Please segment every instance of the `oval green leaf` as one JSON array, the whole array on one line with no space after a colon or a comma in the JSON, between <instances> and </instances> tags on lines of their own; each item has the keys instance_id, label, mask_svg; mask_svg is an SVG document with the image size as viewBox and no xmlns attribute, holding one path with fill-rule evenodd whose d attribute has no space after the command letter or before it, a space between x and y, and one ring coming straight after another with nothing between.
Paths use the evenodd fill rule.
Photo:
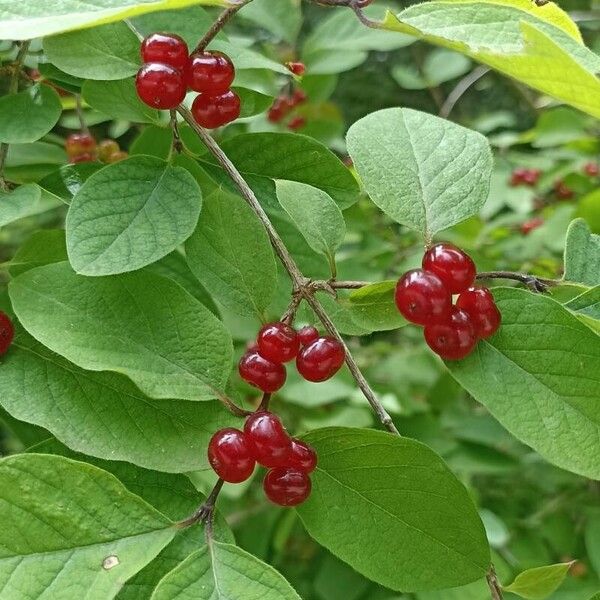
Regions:
<instances>
[{"instance_id":1,"label":"oval green leaf","mask_svg":"<svg viewBox=\"0 0 600 600\"><path fill-rule=\"evenodd\" d=\"M592 234L587 222L583 219L576 219L571 223L567 232L564 260L564 279L569 282L581 283L586 285L595 286L600 284L600 235Z\"/></svg>"},{"instance_id":2,"label":"oval green leaf","mask_svg":"<svg viewBox=\"0 0 600 600\"><path fill-rule=\"evenodd\" d=\"M529 569L517 575L513 583L508 586L504 587L505 591L513 593L528 600L545 600L558 589L565 579L569 570L573 563L569 562Z\"/></svg>"}]
</instances>

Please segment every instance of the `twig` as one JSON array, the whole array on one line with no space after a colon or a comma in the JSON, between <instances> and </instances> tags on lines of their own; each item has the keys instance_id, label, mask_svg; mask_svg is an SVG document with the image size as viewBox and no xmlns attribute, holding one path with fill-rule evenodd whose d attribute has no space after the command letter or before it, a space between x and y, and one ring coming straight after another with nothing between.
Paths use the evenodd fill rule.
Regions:
<instances>
[{"instance_id":1,"label":"twig","mask_svg":"<svg viewBox=\"0 0 600 600\"><path fill-rule=\"evenodd\" d=\"M359 289L372 284L372 282L362 281L329 281L328 283L331 288L336 289Z\"/></svg>"},{"instance_id":2,"label":"twig","mask_svg":"<svg viewBox=\"0 0 600 600\"><path fill-rule=\"evenodd\" d=\"M183 144L180 135L178 127L177 118L177 114L176 110L170 110L170 126L172 130L173 139L172 142L172 149L179 154L183 151Z\"/></svg>"},{"instance_id":3,"label":"twig","mask_svg":"<svg viewBox=\"0 0 600 600\"><path fill-rule=\"evenodd\" d=\"M292 293L292 298L290 303L286 311L281 318L281 322L290 325L293 323L296 313L301 302L303 298L301 291L296 289Z\"/></svg>"},{"instance_id":4,"label":"twig","mask_svg":"<svg viewBox=\"0 0 600 600\"><path fill-rule=\"evenodd\" d=\"M502 588L497 578L494 566L490 565L489 569L486 575L486 580L488 585L490 589L491 595L492 600L503 600L503 595Z\"/></svg>"},{"instance_id":5,"label":"twig","mask_svg":"<svg viewBox=\"0 0 600 600\"><path fill-rule=\"evenodd\" d=\"M258 408L257 407L257 412L266 411L268 411L271 397L270 393L265 392Z\"/></svg>"},{"instance_id":6,"label":"twig","mask_svg":"<svg viewBox=\"0 0 600 600\"><path fill-rule=\"evenodd\" d=\"M368 4L367 0L309 0L321 6L336 7L347 7L352 9L361 23L368 27L377 29L381 28L382 23L368 18L363 11L364 7Z\"/></svg>"},{"instance_id":7,"label":"twig","mask_svg":"<svg viewBox=\"0 0 600 600\"><path fill-rule=\"evenodd\" d=\"M176 524L180 528L187 528L199 522L205 523L206 527L206 534L209 539L212 538L215 504L224 483L223 479L219 479L211 492L203 504L189 517Z\"/></svg>"},{"instance_id":8,"label":"twig","mask_svg":"<svg viewBox=\"0 0 600 600\"><path fill-rule=\"evenodd\" d=\"M21 71L24 60L30 45L30 41L22 41L20 45L16 58L12 66L12 72L8 87L8 94L13 94L17 93L18 89L19 75ZM10 188L4 178L4 167L8 152L9 147L9 143L2 143L0 146L0 189L8 192Z\"/></svg>"},{"instance_id":9,"label":"twig","mask_svg":"<svg viewBox=\"0 0 600 600\"><path fill-rule=\"evenodd\" d=\"M198 43L192 53L202 52L208 45L218 34L230 20L240 9L252 0L239 0L236 4L224 10Z\"/></svg>"},{"instance_id":10,"label":"twig","mask_svg":"<svg viewBox=\"0 0 600 600\"><path fill-rule=\"evenodd\" d=\"M540 278L533 275L523 273L504 271L493 271L489 272L482 272L477 274L477 279L507 279L517 281L526 285L531 291L539 293L546 293L551 286L558 285L558 281L550 279Z\"/></svg>"},{"instance_id":11,"label":"twig","mask_svg":"<svg viewBox=\"0 0 600 600\"><path fill-rule=\"evenodd\" d=\"M90 132L85 120L82 107L81 94L75 94L76 108L76 112L80 125L80 130L89 135Z\"/></svg>"},{"instance_id":12,"label":"twig","mask_svg":"<svg viewBox=\"0 0 600 600\"><path fill-rule=\"evenodd\" d=\"M483 66L479 66L474 69L462 79L458 83L452 91L451 91L439 112L439 116L443 118L447 118L459 100L467 90L491 70L489 67Z\"/></svg>"}]
</instances>

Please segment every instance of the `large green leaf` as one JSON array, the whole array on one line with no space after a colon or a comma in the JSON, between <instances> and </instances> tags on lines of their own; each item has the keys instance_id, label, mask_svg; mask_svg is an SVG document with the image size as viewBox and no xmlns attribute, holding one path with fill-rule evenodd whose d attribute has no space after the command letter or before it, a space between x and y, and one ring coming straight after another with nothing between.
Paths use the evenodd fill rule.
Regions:
<instances>
[{"instance_id":1,"label":"large green leaf","mask_svg":"<svg viewBox=\"0 0 600 600\"><path fill-rule=\"evenodd\" d=\"M568 301L565 306L578 315L581 320L595 329L600 333L600 284Z\"/></svg>"},{"instance_id":2,"label":"large green leaf","mask_svg":"<svg viewBox=\"0 0 600 600\"><path fill-rule=\"evenodd\" d=\"M396 590L413 591L459 586L481 578L488 568L490 556L484 528L466 489L450 471L439 456L419 442L378 431L344 428L326 428L312 432L304 437L318 451L319 463L313 475L313 492L309 500L297 509L308 531L317 541L369 579Z\"/></svg>"},{"instance_id":3,"label":"large green leaf","mask_svg":"<svg viewBox=\"0 0 600 600\"><path fill-rule=\"evenodd\" d=\"M277 284L277 269L272 249L265 230L250 208L241 198L219 190L207 197L202 217L195 232L186 243L186 255L190 269L216 300L226 307L243 315L255 316L261 319L267 306L271 303Z\"/></svg>"},{"instance_id":4,"label":"large green leaf","mask_svg":"<svg viewBox=\"0 0 600 600\"><path fill-rule=\"evenodd\" d=\"M28 143L37 141L52 129L60 117L62 110L61 102L56 91L48 85L36 84L16 94L10 94L0 97L0 142L7 143Z\"/></svg>"},{"instance_id":5,"label":"large green leaf","mask_svg":"<svg viewBox=\"0 0 600 600\"><path fill-rule=\"evenodd\" d=\"M152 600L288 600L301 600L290 585L275 569L243 550L231 544L212 541L201 549L191 555L176 568L162 579L152 595Z\"/></svg>"},{"instance_id":6,"label":"large green leaf","mask_svg":"<svg viewBox=\"0 0 600 600\"><path fill-rule=\"evenodd\" d=\"M225 0L103 0L99 2L83 4L78 0L58 0L49 4L22 2L14 2L14 0L0 0L0 39L29 39L120 20L153 11L179 8L195 4L210 5L226 5Z\"/></svg>"},{"instance_id":7,"label":"large green leaf","mask_svg":"<svg viewBox=\"0 0 600 600\"><path fill-rule=\"evenodd\" d=\"M40 598L44 595L55 600L71 600L75 598L114 598L125 581L155 557L177 532L170 520L128 490L112 475L91 465L51 455L29 454L6 457L0 462L0 595L5 598Z\"/></svg>"},{"instance_id":8,"label":"large green leaf","mask_svg":"<svg viewBox=\"0 0 600 600\"><path fill-rule=\"evenodd\" d=\"M454 377L479 401L516 437L532 447L548 460L561 467L592 478L600 478L600 337L578 320L572 313L550 298L517 289L501 289L495 294L503 320L500 331L489 340L480 342L473 354L463 361L447 364Z\"/></svg>"},{"instance_id":9,"label":"large green leaf","mask_svg":"<svg viewBox=\"0 0 600 600\"><path fill-rule=\"evenodd\" d=\"M17 188L9 193L4 193L0 192L0 228L6 225L22 218L42 213L55 208L59 206L63 206L63 202L55 196L43 190L36 184L27 184Z\"/></svg>"},{"instance_id":10,"label":"large green leaf","mask_svg":"<svg viewBox=\"0 0 600 600\"><path fill-rule=\"evenodd\" d=\"M73 198L66 222L68 255L72 266L78 273L94 276L110 275L136 270L154 262L170 253L190 236L196 226L200 212L202 196L200 188L192 175L183 167L174 167L159 158L145 156L135 156L103 168L88 179Z\"/></svg>"},{"instance_id":11,"label":"large green leaf","mask_svg":"<svg viewBox=\"0 0 600 600\"><path fill-rule=\"evenodd\" d=\"M508 586L504 587L505 591L511 592L519 596L528 600L544 600L560 587L567 575L572 563L568 562L529 569L517 575L513 583Z\"/></svg>"},{"instance_id":12,"label":"large green leaf","mask_svg":"<svg viewBox=\"0 0 600 600\"><path fill-rule=\"evenodd\" d=\"M280 39L289 43L294 44L302 24L302 14L300 4L294 0L280 0L274 3L270 0L253 0L244 10L240 15L241 18L249 20L262 28L266 29L275 35Z\"/></svg>"},{"instance_id":13,"label":"large green leaf","mask_svg":"<svg viewBox=\"0 0 600 600\"><path fill-rule=\"evenodd\" d=\"M487 198L492 168L492 157L488 141L480 134L432 115L408 109L392 108L373 113L355 123L348 132L347 139L349 152L366 189L374 202L395 221L422 232L426 239L430 239L435 233L478 213Z\"/></svg>"},{"instance_id":14,"label":"large green leaf","mask_svg":"<svg viewBox=\"0 0 600 600\"><path fill-rule=\"evenodd\" d=\"M600 285L600 235L592 234L585 220L576 218L571 224L567 232L564 261L564 277L566 281L586 284L591 286Z\"/></svg>"},{"instance_id":15,"label":"large green leaf","mask_svg":"<svg viewBox=\"0 0 600 600\"><path fill-rule=\"evenodd\" d=\"M452 2L434 1L411 6L396 16L389 12L384 21L385 28L416 36L426 41L458 51L532 87L596 116L600 116L600 82L594 74L600 70L600 58L584 46L576 26L566 14L552 2L541 8L528 0L457 0Z\"/></svg>"},{"instance_id":16,"label":"large green leaf","mask_svg":"<svg viewBox=\"0 0 600 600\"><path fill-rule=\"evenodd\" d=\"M15 277L29 269L53 263L67 261L67 257L64 230L39 230L32 234L21 246L10 261L9 270L11 277Z\"/></svg>"},{"instance_id":17,"label":"large green leaf","mask_svg":"<svg viewBox=\"0 0 600 600\"><path fill-rule=\"evenodd\" d=\"M177 284L167 279L143 271L109 278L90 278L75 274L67 263L56 263L27 271L9 283L9 291L15 313L28 332L46 346L82 368L95 371L111 370L128 375L140 389L153 398L199 400L207 400L222 396L230 373L232 354L231 338L221 322L206 308Z\"/></svg>"},{"instance_id":18,"label":"large green leaf","mask_svg":"<svg viewBox=\"0 0 600 600\"><path fill-rule=\"evenodd\" d=\"M396 281L384 281L363 287L351 293L347 305L355 322L371 331L381 331L397 329L408 324L396 308L394 297Z\"/></svg>"}]
</instances>

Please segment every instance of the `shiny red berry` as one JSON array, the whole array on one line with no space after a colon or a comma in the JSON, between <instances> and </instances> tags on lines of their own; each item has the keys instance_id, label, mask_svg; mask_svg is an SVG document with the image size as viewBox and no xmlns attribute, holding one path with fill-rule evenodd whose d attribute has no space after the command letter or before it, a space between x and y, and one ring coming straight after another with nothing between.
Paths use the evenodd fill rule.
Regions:
<instances>
[{"instance_id":1,"label":"shiny red berry","mask_svg":"<svg viewBox=\"0 0 600 600\"><path fill-rule=\"evenodd\" d=\"M197 96L192 105L192 113L196 122L203 127L211 129L223 126L239 117L241 110L241 102L239 96L234 92L230 90L223 94L216 96L211 96L203 94Z\"/></svg>"},{"instance_id":2,"label":"shiny red berry","mask_svg":"<svg viewBox=\"0 0 600 600\"><path fill-rule=\"evenodd\" d=\"M269 471L265 477L263 484L264 491L268 499L275 504L282 506L295 506L303 502L309 497L312 486L311 481L307 473L294 468L276 468Z\"/></svg>"},{"instance_id":3,"label":"shiny red berry","mask_svg":"<svg viewBox=\"0 0 600 600\"><path fill-rule=\"evenodd\" d=\"M295 358L300 348L300 343L296 331L290 326L282 322L274 322L266 325L262 327L258 334L257 341L259 352L263 357L278 363L285 363Z\"/></svg>"},{"instance_id":4,"label":"shiny red berry","mask_svg":"<svg viewBox=\"0 0 600 600\"><path fill-rule=\"evenodd\" d=\"M440 278L447 289L452 294L456 294L466 289L472 285L475 279L476 273L476 268L474 262L467 254L457 247L452 244L446 243L439 243L430 248L425 254L422 261L422 266L425 271L434 273Z\"/></svg>"},{"instance_id":5,"label":"shiny red berry","mask_svg":"<svg viewBox=\"0 0 600 600\"><path fill-rule=\"evenodd\" d=\"M232 428L226 428L215 433L210 440L208 448L208 455L209 463L220 478L231 483L239 483L248 479L253 473L255 466L255 460L246 441L246 436L242 431Z\"/></svg>"},{"instance_id":6,"label":"shiny red berry","mask_svg":"<svg viewBox=\"0 0 600 600\"><path fill-rule=\"evenodd\" d=\"M499 329L501 322L501 314L489 289L482 287L473 287L460 294L456 304L457 307L467 312L470 317L478 338L485 339L491 336Z\"/></svg>"},{"instance_id":7,"label":"shiny red berry","mask_svg":"<svg viewBox=\"0 0 600 600\"><path fill-rule=\"evenodd\" d=\"M183 73L169 65L158 63L147 63L138 72L136 79L136 87L138 95L143 102L152 107L158 109L171 109L176 107L182 102L185 97L186 91L186 86Z\"/></svg>"},{"instance_id":8,"label":"shiny red berry","mask_svg":"<svg viewBox=\"0 0 600 600\"><path fill-rule=\"evenodd\" d=\"M315 341L319 338L319 331L314 327L309 325L301 328L297 333L301 346L305 346Z\"/></svg>"},{"instance_id":9,"label":"shiny red berry","mask_svg":"<svg viewBox=\"0 0 600 600\"><path fill-rule=\"evenodd\" d=\"M588 163L584 166L584 173L589 176L592 177L597 177L600 173L600 166L596 163L590 163L592 162Z\"/></svg>"},{"instance_id":10,"label":"shiny red berry","mask_svg":"<svg viewBox=\"0 0 600 600\"><path fill-rule=\"evenodd\" d=\"M95 138L89 133L80 132L71 134L68 136L65 142L65 150L68 156L71 158L85 154L90 154L95 155L97 146Z\"/></svg>"},{"instance_id":11,"label":"shiny red berry","mask_svg":"<svg viewBox=\"0 0 600 600\"><path fill-rule=\"evenodd\" d=\"M248 446L257 462L262 465L269 468L287 465L292 446L292 440L278 416L269 412L262 411L251 414L247 419L244 428Z\"/></svg>"},{"instance_id":12,"label":"shiny red berry","mask_svg":"<svg viewBox=\"0 0 600 600\"><path fill-rule=\"evenodd\" d=\"M305 127L306 125L306 120L304 117L300 116L294 116L289 122L287 126L291 131L296 131L301 129Z\"/></svg>"},{"instance_id":13,"label":"shiny red berry","mask_svg":"<svg viewBox=\"0 0 600 600\"><path fill-rule=\"evenodd\" d=\"M141 44L141 58L144 63L162 63L184 72L187 67L188 59L188 48L186 42L179 36L175 34L163 33L153 33L146 37Z\"/></svg>"},{"instance_id":14,"label":"shiny red berry","mask_svg":"<svg viewBox=\"0 0 600 600\"><path fill-rule=\"evenodd\" d=\"M450 318L445 322L437 323L426 326L424 330L424 336L427 343L431 349L445 360L458 360L466 357L472 352L478 341L474 325L469 314L465 311L459 308L453 308Z\"/></svg>"},{"instance_id":15,"label":"shiny red berry","mask_svg":"<svg viewBox=\"0 0 600 600\"><path fill-rule=\"evenodd\" d=\"M305 472L306 473L311 473L316 468L317 462L317 455L315 450L309 445L303 441L298 439L292 439L292 444L291 451L287 460L287 465Z\"/></svg>"},{"instance_id":16,"label":"shiny red berry","mask_svg":"<svg viewBox=\"0 0 600 600\"><path fill-rule=\"evenodd\" d=\"M257 352L247 352L240 360L238 367L240 376L248 383L266 393L273 393L280 389L284 384L287 376L285 367L282 364L271 361L263 357Z\"/></svg>"},{"instance_id":17,"label":"shiny red berry","mask_svg":"<svg viewBox=\"0 0 600 600\"><path fill-rule=\"evenodd\" d=\"M319 337L314 341L301 349L297 357L296 362L297 369L301 376L305 379L312 382L321 382L329 379L340 369L344 362L345 358L345 352L344 348L335 338L329 337Z\"/></svg>"},{"instance_id":18,"label":"shiny red berry","mask_svg":"<svg viewBox=\"0 0 600 600\"><path fill-rule=\"evenodd\" d=\"M306 71L306 67L304 63L300 62L288 62L287 61L286 66L289 70L289 71L295 75L300 76L304 75Z\"/></svg>"},{"instance_id":19,"label":"shiny red berry","mask_svg":"<svg viewBox=\"0 0 600 600\"><path fill-rule=\"evenodd\" d=\"M443 321L449 318L452 304L451 295L441 279L434 273L420 269L416 269L407 272L400 279L396 287L395 296L396 305L401 314L410 322L422 325Z\"/></svg>"},{"instance_id":20,"label":"shiny red berry","mask_svg":"<svg viewBox=\"0 0 600 600\"><path fill-rule=\"evenodd\" d=\"M0 356L5 354L8 350L14 338L15 331L13 324L11 320L6 313L0 311Z\"/></svg>"},{"instance_id":21,"label":"shiny red berry","mask_svg":"<svg viewBox=\"0 0 600 600\"><path fill-rule=\"evenodd\" d=\"M220 52L212 51L205 51L192 54L189 58L189 63L187 72L188 80L188 86L193 90L207 95L216 96L223 94L229 90L235 78L235 68L228 56Z\"/></svg>"},{"instance_id":22,"label":"shiny red berry","mask_svg":"<svg viewBox=\"0 0 600 600\"><path fill-rule=\"evenodd\" d=\"M544 219L540 217L536 217L524 222L520 226L520 230L523 235L527 235L544 224Z\"/></svg>"}]
</instances>

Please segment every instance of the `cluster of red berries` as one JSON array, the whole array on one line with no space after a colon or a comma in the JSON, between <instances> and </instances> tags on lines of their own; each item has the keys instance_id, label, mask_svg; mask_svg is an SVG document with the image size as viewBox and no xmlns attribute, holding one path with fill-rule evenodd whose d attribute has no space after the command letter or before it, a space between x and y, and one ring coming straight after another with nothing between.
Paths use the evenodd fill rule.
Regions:
<instances>
[{"instance_id":1,"label":"cluster of red berries","mask_svg":"<svg viewBox=\"0 0 600 600\"><path fill-rule=\"evenodd\" d=\"M106 163L114 163L124 159L128 156L127 152L121 150L119 145L115 140L109 139L104 140L97 144L95 139L91 134L84 132L70 134L65 141L65 149L71 163L91 162L98 159Z\"/></svg>"},{"instance_id":2,"label":"cluster of red berries","mask_svg":"<svg viewBox=\"0 0 600 600\"><path fill-rule=\"evenodd\" d=\"M282 321L264 325L259 332L256 343L252 345L240 360L238 367L240 375L246 382L266 393L274 393L284 385L287 375L284 363L296 359L297 370L304 379L313 382L322 382L332 377L343 365L345 357L345 350L341 343L334 338L320 335L314 327L308 325L298 331Z\"/></svg>"},{"instance_id":3,"label":"cluster of red berries","mask_svg":"<svg viewBox=\"0 0 600 600\"><path fill-rule=\"evenodd\" d=\"M307 95L301 88L296 88L291 95L282 94L277 97L267 113L268 120L273 123L280 123L300 105L307 101ZM296 131L302 128L306 125L306 118L300 115L293 115L287 124L289 130Z\"/></svg>"},{"instance_id":4,"label":"cluster of red berries","mask_svg":"<svg viewBox=\"0 0 600 600\"><path fill-rule=\"evenodd\" d=\"M510 186L515 187L523 185L533 187L537 184L542 174L542 171L537 169L517 168L511 173Z\"/></svg>"},{"instance_id":5,"label":"cluster of red berries","mask_svg":"<svg viewBox=\"0 0 600 600\"><path fill-rule=\"evenodd\" d=\"M239 117L241 109L240 97L230 89L235 76L235 68L228 56L220 52L202 50L189 54L186 42L176 34L153 33L144 39L141 46L141 56L144 64L138 72L136 79L137 93L143 102L154 108L161 109L174 109L184 100L188 88L199 93L192 105L192 114L199 125L211 129L223 126Z\"/></svg>"},{"instance_id":6,"label":"cluster of red berries","mask_svg":"<svg viewBox=\"0 0 600 600\"><path fill-rule=\"evenodd\" d=\"M565 184L562 180L557 180L554 184L553 188L555 196L561 200L569 200L573 198L575 194L575 192Z\"/></svg>"},{"instance_id":7,"label":"cluster of red berries","mask_svg":"<svg viewBox=\"0 0 600 600\"><path fill-rule=\"evenodd\" d=\"M410 322L424 326L424 336L427 343L432 350L446 360L458 360L466 357L473 351L479 339L488 338L498 330L502 317L488 288L473 286L476 276L476 268L472 259L458 247L448 243L439 243L430 248L425 254L422 261L422 268L409 271L402 276L396 285L395 300L398 310ZM459 294L455 305L451 302L454 294Z\"/></svg>"},{"instance_id":8,"label":"cluster of red berries","mask_svg":"<svg viewBox=\"0 0 600 600\"><path fill-rule=\"evenodd\" d=\"M585 163L583 170L584 174L590 177L598 177L600 174L600 166L596 163L591 162L586 164Z\"/></svg>"},{"instance_id":9,"label":"cluster of red berries","mask_svg":"<svg viewBox=\"0 0 600 600\"><path fill-rule=\"evenodd\" d=\"M263 487L266 495L273 503L283 506L295 506L307 499L311 491L311 481L309 475L317 465L316 451L303 441L290 437L281 421L275 414L265 411L258 411L249 416L245 423L243 431L233 428L222 429L214 434L208 446L208 459L213 469L222 480L232 483L239 483L248 479L252 474L257 463L269 469L263 481Z\"/></svg>"},{"instance_id":10,"label":"cluster of red berries","mask_svg":"<svg viewBox=\"0 0 600 600\"><path fill-rule=\"evenodd\" d=\"M8 350L14 338L15 331L11 320L6 313L0 311L0 356L4 355Z\"/></svg>"}]
</instances>

